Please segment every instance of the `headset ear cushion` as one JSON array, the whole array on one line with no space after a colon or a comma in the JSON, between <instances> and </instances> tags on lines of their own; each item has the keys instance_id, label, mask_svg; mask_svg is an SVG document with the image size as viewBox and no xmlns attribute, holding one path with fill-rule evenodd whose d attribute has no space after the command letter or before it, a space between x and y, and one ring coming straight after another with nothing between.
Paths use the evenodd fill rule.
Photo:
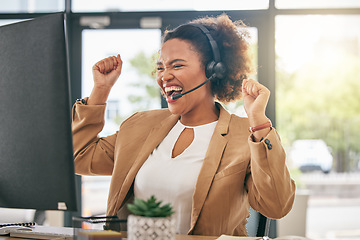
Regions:
<instances>
[{"instance_id":1,"label":"headset ear cushion","mask_svg":"<svg viewBox=\"0 0 360 240\"><path fill-rule=\"evenodd\" d=\"M226 69L223 63L221 62L216 63L215 61L211 61L211 62L207 64L205 72L206 73L206 77L209 78L213 75L215 74L215 78L218 79L223 79L225 77Z\"/></svg>"},{"instance_id":2,"label":"headset ear cushion","mask_svg":"<svg viewBox=\"0 0 360 240\"><path fill-rule=\"evenodd\" d=\"M210 78L214 73L214 71L215 61L212 61L210 62L206 65L205 72L207 78Z\"/></svg>"},{"instance_id":3,"label":"headset ear cushion","mask_svg":"<svg viewBox=\"0 0 360 240\"><path fill-rule=\"evenodd\" d=\"M221 79L225 78L226 69L223 63L221 62L217 62L219 63L216 63L213 70L215 74L216 78Z\"/></svg>"}]
</instances>

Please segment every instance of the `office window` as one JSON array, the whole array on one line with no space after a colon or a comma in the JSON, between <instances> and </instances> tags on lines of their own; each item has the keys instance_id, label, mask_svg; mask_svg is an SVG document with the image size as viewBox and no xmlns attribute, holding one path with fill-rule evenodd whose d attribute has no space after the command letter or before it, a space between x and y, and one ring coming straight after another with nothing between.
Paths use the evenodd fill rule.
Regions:
<instances>
[{"instance_id":1,"label":"office window","mask_svg":"<svg viewBox=\"0 0 360 240\"><path fill-rule=\"evenodd\" d=\"M360 237L358 230L360 225L359 215L360 211L360 190L354 186L360 186L360 96L357 92L360 88L360 16L326 15L314 15L292 16L276 16L276 109L277 127L287 152L289 167L297 183L298 193L304 190L309 196L306 209L301 209L307 213L306 222L306 233L308 237L315 239L355 239Z\"/></svg>"},{"instance_id":2,"label":"office window","mask_svg":"<svg viewBox=\"0 0 360 240\"><path fill-rule=\"evenodd\" d=\"M32 13L51 12L55 12L64 11L65 9L65 0L10 0L12 1L4 0L0 0L0 13Z\"/></svg>"},{"instance_id":3,"label":"office window","mask_svg":"<svg viewBox=\"0 0 360 240\"><path fill-rule=\"evenodd\" d=\"M360 6L360 1L358 0L275 0L275 4L276 8L283 9L301 9L320 8L359 8Z\"/></svg>"},{"instance_id":4,"label":"office window","mask_svg":"<svg viewBox=\"0 0 360 240\"><path fill-rule=\"evenodd\" d=\"M188 10L192 11L213 10L234 10L257 9L267 9L269 5L269 0L259 0L255 1L251 0L227 0L219 1L197 0L170 1L160 0L147 1L145 0L124 1L108 0L103 0L100 5L99 2L95 0L72 0L72 10L75 12L110 12L114 11L116 12L121 11L125 12L140 11L181 11Z\"/></svg>"},{"instance_id":5,"label":"office window","mask_svg":"<svg viewBox=\"0 0 360 240\"><path fill-rule=\"evenodd\" d=\"M105 126L99 136L106 136L115 133L124 119L138 111L154 109L161 109L160 90L152 73L155 68L155 62L161 41L161 31L158 29L106 29L92 30L83 30L82 35L82 96L85 97L90 95L93 86L92 67L94 64L104 58L114 55L120 54L123 62L122 72L118 80L114 86L109 96L105 114ZM82 176L82 186L83 190L82 195L82 210L84 216L103 214L106 212L106 206L110 177L90 177Z\"/></svg>"}]
</instances>

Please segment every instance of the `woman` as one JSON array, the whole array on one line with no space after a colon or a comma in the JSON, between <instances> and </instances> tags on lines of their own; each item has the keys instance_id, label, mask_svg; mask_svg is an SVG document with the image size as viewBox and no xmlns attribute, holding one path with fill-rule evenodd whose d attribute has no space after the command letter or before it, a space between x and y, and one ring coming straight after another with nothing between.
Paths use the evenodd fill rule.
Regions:
<instances>
[{"instance_id":1,"label":"woman","mask_svg":"<svg viewBox=\"0 0 360 240\"><path fill-rule=\"evenodd\" d=\"M294 198L295 186L289 175L285 162L285 154L278 135L265 114L265 110L270 94L269 90L258 82L245 78L252 70L248 53L249 47L244 36L237 31L237 26L244 26L231 20L224 14L215 18L202 18L165 33L157 65L157 81L168 104L168 109L155 110L136 113L121 124L119 131L113 135L103 138L96 137L104 125L105 104L109 93L121 73L122 62L120 55L107 58L96 63L93 68L94 80L94 87L90 97L77 102L73 109L73 132L76 170L78 174L95 175L112 175L108 201L107 215L118 215L124 217L127 201L133 197L146 199L152 195L163 201L173 204L177 221L177 233L185 234L210 235L214 236L224 234L246 236L246 224L250 206L269 218L281 218L290 211ZM215 100L227 102L242 98L244 99L244 105L248 118L242 118L230 114ZM207 83L191 92L184 94L205 82ZM248 128L253 126L251 135Z\"/></svg>"}]
</instances>

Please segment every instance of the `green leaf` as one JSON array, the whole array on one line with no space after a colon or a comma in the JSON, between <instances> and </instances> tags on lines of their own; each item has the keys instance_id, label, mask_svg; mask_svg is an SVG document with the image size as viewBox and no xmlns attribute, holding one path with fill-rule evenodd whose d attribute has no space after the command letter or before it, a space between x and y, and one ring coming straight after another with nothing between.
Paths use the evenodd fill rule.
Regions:
<instances>
[{"instance_id":1,"label":"green leaf","mask_svg":"<svg viewBox=\"0 0 360 240\"><path fill-rule=\"evenodd\" d=\"M134 206L135 205L140 209L143 211L147 211L148 210L148 206L146 202L145 201L141 199L135 198L134 202Z\"/></svg>"},{"instance_id":2,"label":"green leaf","mask_svg":"<svg viewBox=\"0 0 360 240\"><path fill-rule=\"evenodd\" d=\"M147 201L137 198L134 199L134 203L132 204L127 204L127 206L130 212L136 215L150 217L166 217L170 216L175 212L172 210L172 206L169 203L162 206L161 205L162 201L157 201L154 195L147 200Z\"/></svg>"}]
</instances>

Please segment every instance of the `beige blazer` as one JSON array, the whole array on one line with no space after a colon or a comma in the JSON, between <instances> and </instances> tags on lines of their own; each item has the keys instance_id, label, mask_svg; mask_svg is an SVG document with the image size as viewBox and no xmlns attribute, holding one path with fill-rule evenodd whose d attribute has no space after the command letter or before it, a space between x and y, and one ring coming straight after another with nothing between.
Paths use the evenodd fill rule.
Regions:
<instances>
[{"instance_id":1,"label":"beige blazer","mask_svg":"<svg viewBox=\"0 0 360 240\"><path fill-rule=\"evenodd\" d=\"M248 119L229 114L221 105L217 104L220 109L220 115L198 178L193 196L193 204L191 216L191 227L188 234L219 236L223 234L246 236L247 232L245 227L250 207L270 218L280 218L286 215L291 209L294 199L295 185L289 174L285 161L285 154L276 130L272 129L263 141L256 143L251 140L248 130L249 125ZM113 135L103 138L96 137L104 125L104 117L105 105L88 106L78 102L73 106L73 137L76 173L86 175L112 175L108 199L107 215L116 215L120 208L126 207L126 200L133 195L133 182L138 171L150 154L160 143L179 119L179 115L173 115L166 109L147 111L134 114L122 123L118 132Z\"/></svg>"}]
</instances>

